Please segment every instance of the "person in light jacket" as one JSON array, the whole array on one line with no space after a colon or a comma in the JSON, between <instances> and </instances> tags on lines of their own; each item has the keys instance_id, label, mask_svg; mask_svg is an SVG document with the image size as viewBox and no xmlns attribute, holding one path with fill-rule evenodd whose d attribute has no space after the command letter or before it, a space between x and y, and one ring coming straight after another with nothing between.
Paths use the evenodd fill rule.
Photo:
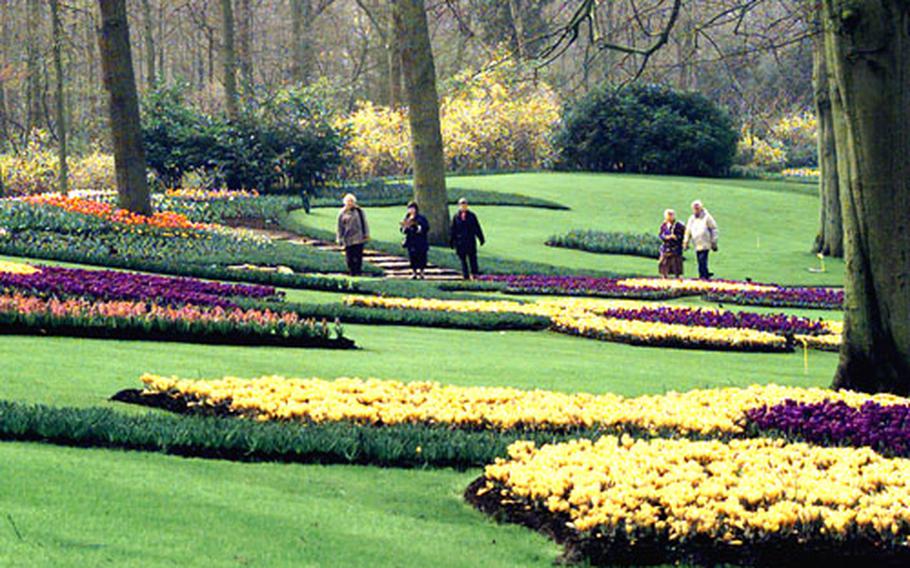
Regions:
<instances>
[{"instance_id":1,"label":"person in light jacket","mask_svg":"<svg viewBox=\"0 0 910 568\"><path fill-rule=\"evenodd\" d=\"M714 274L710 272L708 264L710 251L718 251L718 227L713 217L704 207L701 201L696 200L692 204L692 214L687 222L683 246L686 250L693 244L696 251L699 275L700 279L710 279Z\"/></svg>"},{"instance_id":2,"label":"person in light jacket","mask_svg":"<svg viewBox=\"0 0 910 568\"><path fill-rule=\"evenodd\" d=\"M468 209L468 202L464 197L458 200L459 210L453 218L450 233L450 245L456 252L461 262L464 280L473 280L478 274L477 241L482 247L485 243L485 238L477 216Z\"/></svg>"},{"instance_id":3,"label":"person in light jacket","mask_svg":"<svg viewBox=\"0 0 910 568\"><path fill-rule=\"evenodd\" d=\"M424 270L426 269L429 246L428 237L430 226L426 217L420 214L418 204L414 202L409 202L405 218L401 222L401 231L405 236L403 245L408 252L412 274L412 279L421 279L425 278Z\"/></svg>"},{"instance_id":4,"label":"person in light jacket","mask_svg":"<svg viewBox=\"0 0 910 568\"><path fill-rule=\"evenodd\" d=\"M358 204L355 196L349 193L344 196L343 201L344 206L339 213L337 223L336 239L338 244L343 247L350 276L359 276L362 272L364 245L370 238L369 229L365 214Z\"/></svg>"}]
</instances>

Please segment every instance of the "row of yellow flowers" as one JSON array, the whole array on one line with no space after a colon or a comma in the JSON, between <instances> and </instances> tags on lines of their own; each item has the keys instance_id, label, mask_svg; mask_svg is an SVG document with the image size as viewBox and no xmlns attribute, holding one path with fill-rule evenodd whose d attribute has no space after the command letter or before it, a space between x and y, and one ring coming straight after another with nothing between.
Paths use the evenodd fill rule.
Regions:
<instances>
[{"instance_id":1,"label":"row of yellow flowers","mask_svg":"<svg viewBox=\"0 0 910 568\"><path fill-rule=\"evenodd\" d=\"M907 399L890 395L867 395L845 391L788 387L774 385L702 390L627 398L614 394L572 394L541 390L523 390L505 387L462 387L429 382L402 382L389 380L345 378L330 381L318 379L289 379L278 376L244 379L229 377L216 380L191 380L147 374L140 378L149 394L167 394L199 405L212 407L226 405L232 413L262 421L291 420L317 423L347 421L370 425L416 424L469 428L560 430L597 427L616 429L636 429L656 433L670 430L682 434L743 434L745 412L753 408L776 405L786 400L801 402L842 401L854 408L872 400L884 405L909 403Z\"/></svg>"},{"instance_id":2,"label":"row of yellow flowers","mask_svg":"<svg viewBox=\"0 0 910 568\"><path fill-rule=\"evenodd\" d=\"M647 441L605 436L594 442L582 439L538 448L528 441L511 445L508 459L501 458L485 469L486 486L478 492L496 491L502 503L532 505L556 515L568 515L572 528L582 533L594 531L612 538L618 533L634 543L638 539L681 542L702 537L734 546L771 539L799 542L859 535L904 546L910 543L910 460L885 458L868 449L819 447L770 439L733 440L728 442L655 439Z\"/></svg>"},{"instance_id":3,"label":"row of yellow flowers","mask_svg":"<svg viewBox=\"0 0 910 568\"><path fill-rule=\"evenodd\" d=\"M645 345L769 351L781 351L789 349L787 338L778 334L750 329L705 327L652 321L640 321L607 317L602 314L608 310L671 307L664 304L631 300L618 300L579 298L562 298L523 303L515 301L443 300L433 299L351 296L344 299L346 304L354 306L389 309L402 309L472 313L515 313L550 317L554 331L596 339ZM797 336L798 341L810 348L835 349L840 345L842 326L841 322L825 322L824 326L831 334L819 336ZM647 285L647 279L640 279L642 285ZM724 310L715 310L719 315Z\"/></svg>"}]
</instances>

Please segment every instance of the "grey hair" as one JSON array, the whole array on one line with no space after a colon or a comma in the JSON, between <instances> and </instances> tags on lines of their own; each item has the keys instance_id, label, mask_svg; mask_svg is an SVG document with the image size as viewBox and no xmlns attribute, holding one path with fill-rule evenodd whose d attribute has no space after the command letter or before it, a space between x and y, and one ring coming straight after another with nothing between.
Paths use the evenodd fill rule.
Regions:
<instances>
[{"instance_id":1,"label":"grey hair","mask_svg":"<svg viewBox=\"0 0 910 568\"><path fill-rule=\"evenodd\" d=\"M703 204L701 200L696 200L692 202L691 206L694 207L698 206L699 207L703 207Z\"/></svg>"},{"instance_id":2,"label":"grey hair","mask_svg":"<svg viewBox=\"0 0 910 568\"><path fill-rule=\"evenodd\" d=\"M458 199L458 204L468 204L468 202L466 198L462 197Z\"/></svg>"},{"instance_id":3,"label":"grey hair","mask_svg":"<svg viewBox=\"0 0 910 568\"><path fill-rule=\"evenodd\" d=\"M664 212L664 216L665 218L671 215L675 216L675 210L671 209L666 209Z\"/></svg>"},{"instance_id":4,"label":"grey hair","mask_svg":"<svg viewBox=\"0 0 910 568\"><path fill-rule=\"evenodd\" d=\"M346 203L349 201L355 204L357 203L357 199L355 195L352 193L348 193L343 196L343 202Z\"/></svg>"}]
</instances>

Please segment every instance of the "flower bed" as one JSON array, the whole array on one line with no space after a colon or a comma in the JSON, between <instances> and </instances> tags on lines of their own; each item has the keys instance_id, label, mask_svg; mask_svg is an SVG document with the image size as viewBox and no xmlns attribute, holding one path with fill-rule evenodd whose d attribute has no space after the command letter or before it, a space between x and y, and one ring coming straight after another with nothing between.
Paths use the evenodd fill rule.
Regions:
<instances>
[{"instance_id":1,"label":"flower bed","mask_svg":"<svg viewBox=\"0 0 910 568\"><path fill-rule=\"evenodd\" d=\"M595 442L586 439L539 447L524 441L511 445L508 459L500 459L486 468L482 477L469 488L465 497L485 512L541 529L566 545L566 555L595 563L652 563L665 562L787 564L825 560L870 563L910 560L910 508L906 505L910 487L910 460L884 458L868 449L822 448L779 440L760 439L721 441L661 440L638 441L606 435Z\"/></svg>"},{"instance_id":2,"label":"flower bed","mask_svg":"<svg viewBox=\"0 0 910 568\"><path fill-rule=\"evenodd\" d=\"M540 390L529 391L504 387L462 387L429 382L404 382L375 379L339 379L332 381L317 379L289 379L273 376L249 380L229 377L217 380L199 381L147 374L141 377L147 395L164 395L197 407L205 407L259 420L289 420L311 422L345 421L374 426L386 426L399 424L430 425L452 428L535 431L540 430L560 431L594 429L615 432L635 432L659 435L739 436L745 433L745 415L748 410L774 405L790 400L812 403L832 400L857 408L870 401L883 405L908 404L907 399L888 395L871 396L845 391L783 387L774 385L702 390L627 398L613 394L572 394Z\"/></svg>"},{"instance_id":3,"label":"flower bed","mask_svg":"<svg viewBox=\"0 0 910 568\"><path fill-rule=\"evenodd\" d=\"M117 208L110 204L94 200L65 196L58 194L41 194L22 198L24 202L35 205L44 205L57 207L69 212L92 216L107 221L128 226L146 226L161 229L171 229L192 231L207 229L205 225L191 222L183 215L169 211L159 211L147 216ZM189 232L185 235L194 234Z\"/></svg>"},{"instance_id":4,"label":"flower bed","mask_svg":"<svg viewBox=\"0 0 910 568\"><path fill-rule=\"evenodd\" d=\"M536 302L435 300L411 298L365 297L349 297L344 300L349 305L386 309L444 311L471 313L516 313L549 317L554 331L595 339L645 346L773 352L792 350L797 342L813 348L836 349L840 343L841 323L816 321L783 314L760 314L649 304L628 300L569 299L541 300Z\"/></svg>"},{"instance_id":5,"label":"flower bed","mask_svg":"<svg viewBox=\"0 0 910 568\"><path fill-rule=\"evenodd\" d=\"M910 457L910 404L885 405L871 400L858 407L849 405L842 401L828 400L816 402L796 401L788 399L776 405L753 408L746 411L748 429L757 434L773 433L790 438L798 438L815 444L841 446L866 446L888 456Z\"/></svg>"},{"instance_id":6,"label":"flower bed","mask_svg":"<svg viewBox=\"0 0 910 568\"><path fill-rule=\"evenodd\" d=\"M687 296L701 296L710 301L748 305L826 309L841 309L843 305L843 290L830 288L802 287L785 287L773 284L716 280L639 278L600 278L569 276L527 275L486 275L480 277L482 281L505 283L507 293L520 294L586 296L614 298L665 299Z\"/></svg>"},{"instance_id":7,"label":"flower bed","mask_svg":"<svg viewBox=\"0 0 910 568\"><path fill-rule=\"evenodd\" d=\"M189 278L177 278L117 271L76 269L53 266L30 267L30 272L5 271L0 264L0 292L61 298L76 297L92 300L108 301L112 300L151 301L161 305L178 306L188 304L204 306L236 307L235 298L262 299L276 298L280 295L275 288L266 286L226 284Z\"/></svg>"},{"instance_id":8,"label":"flower bed","mask_svg":"<svg viewBox=\"0 0 910 568\"><path fill-rule=\"evenodd\" d=\"M0 294L0 334L41 334L101 338L159 340L228 344L350 348L355 344L344 336L338 325L334 330L326 323L303 319L291 312L276 312L268 310L186 305L175 307L158 304L152 301L95 301L78 298L65 299L32 297L19 294Z\"/></svg>"}]
</instances>

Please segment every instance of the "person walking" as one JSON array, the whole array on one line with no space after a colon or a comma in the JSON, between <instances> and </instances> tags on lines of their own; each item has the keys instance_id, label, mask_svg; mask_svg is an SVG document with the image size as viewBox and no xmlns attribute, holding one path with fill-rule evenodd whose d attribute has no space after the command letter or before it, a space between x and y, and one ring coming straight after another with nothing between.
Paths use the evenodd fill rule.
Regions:
<instances>
[{"instance_id":1,"label":"person walking","mask_svg":"<svg viewBox=\"0 0 910 568\"><path fill-rule=\"evenodd\" d=\"M401 232L405 235L403 246L407 249L412 273L412 279L425 279L424 271L427 265L427 257L429 248L428 235L430 227L427 218L419 213L419 206L415 201L407 204L407 212L401 223Z\"/></svg>"},{"instance_id":2,"label":"person walking","mask_svg":"<svg viewBox=\"0 0 910 568\"><path fill-rule=\"evenodd\" d=\"M370 238L369 229L365 214L362 209L358 206L356 198L353 194L349 193L343 197L343 207L338 215L336 237L337 243L344 248L348 271L351 276L359 276L362 272L364 245Z\"/></svg>"},{"instance_id":3,"label":"person walking","mask_svg":"<svg viewBox=\"0 0 910 568\"><path fill-rule=\"evenodd\" d=\"M694 244L698 263L699 279L709 279L714 275L709 269L709 252L718 250L718 227L713 217L704 207L701 201L697 200L692 203L692 214L688 220L683 244L683 248L687 249Z\"/></svg>"},{"instance_id":4,"label":"person walking","mask_svg":"<svg viewBox=\"0 0 910 568\"><path fill-rule=\"evenodd\" d=\"M477 216L469 208L466 198L460 198L458 202L459 209L453 218L450 233L450 245L456 252L461 262L464 280L472 280L478 275L479 271L477 256L477 241L482 247L485 243L485 238Z\"/></svg>"},{"instance_id":5,"label":"person walking","mask_svg":"<svg viewBox=\"0 0 910 568\"><path fill-rule=\"evenodd\" d=\"M660 247L659 272L662 278L674 277L679 279L683 274L683 241L685 237L686 229L684 225L676 220L675 210L667 209L664 213L664 221L660 226L658 235L662 243Z\"/></svg>"}]
</instances>

